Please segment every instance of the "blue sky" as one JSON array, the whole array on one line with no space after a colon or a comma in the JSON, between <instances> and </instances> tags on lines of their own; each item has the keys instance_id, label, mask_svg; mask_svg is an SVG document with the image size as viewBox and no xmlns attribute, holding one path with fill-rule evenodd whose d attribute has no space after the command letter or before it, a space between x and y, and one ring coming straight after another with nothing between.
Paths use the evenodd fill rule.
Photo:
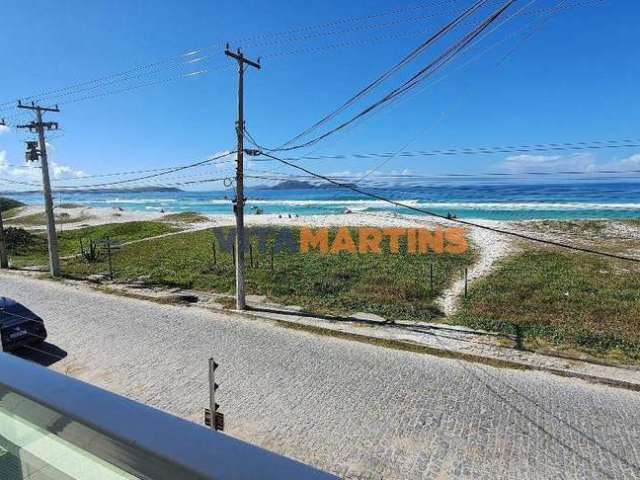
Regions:
<instances>
[{"instance_id":1,"label":"blue sky","mask_svg":"<svg viewBox=\"0 0 640 480\"><path fill-rule=\"evenodd\" d=\"M218 45L188 58L207 58L191 64L137 71L137 79L102 86L87 93L99 95L153 81L160 84L65 105L82 94L50 98L60 103L62 112L47 117L60 122L62 132L51 135L51 155L58 183L75 176L170 166L199 160L234 146L236 74L221 50L224 42L243 47L249 57L262 57L263 70L249 72L246 81L246 126L261 143L278 146L320 118L405 55L470 1L394 2L375 0L364 2L314 1L135 1L128 2L64 0L60 2L4 0L2 18L0 102L61 88L204 47ZM640 65L637 52L640 3L609 0L596 7L570 8L555 15L521 42L531 16L522 16L500 27L444 72L447 76L304 153L323 154L435 149L439 148L638 138ZM640 149L617 149L580 153L407 158L392 159L381 171L431 174L503 171L612 168L640 169ZM8 167L22 162L24 132L0 131L0 177L29 179L36 172ZM305 166L324 173L363 172L380 161L352 160L305 161ZM358 105L364 107L406 78L449 44L446 40ZM282 36L270 34L346 19L396 10L402 11L365 20L345 22ZM188 175L225 175L231 165L202 168ZM527 8L534 11L559 3L551 0L537 0ZM165 79L203 70L208 73L169 82ZM513 12L528 5L530 0L517 0ZM568 0L567 4L588 3L592 0ZM13 109L0 112L12 121ZM308 48L307 54L286 54ZM479 57L463 69L466 59ZM468 27L447 38L452 41ZM269 169L274 165L262 163L258 168ZM486 53L484 48L502 41ZM351 43L341 48L326 47Z\"/></svg>"}]
</instances>

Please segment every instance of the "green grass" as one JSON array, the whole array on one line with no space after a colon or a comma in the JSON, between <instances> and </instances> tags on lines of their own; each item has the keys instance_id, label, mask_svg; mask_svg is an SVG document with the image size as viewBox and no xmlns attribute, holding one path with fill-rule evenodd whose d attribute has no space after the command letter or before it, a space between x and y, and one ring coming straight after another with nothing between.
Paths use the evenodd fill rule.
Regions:
<instances>
[{"instance_id":1,"label":"green grass","mask_svg":"<svg viewBox=\"0 0 640 480\"><path fill-rule=\"evenodd\" d=\"M11 208L2 212L2 214L4 221L11 220L14 216L18 215L25 210L26 207L19 206L17 207Z\"/></svg>"},{"instance_id":2,"label":"green grass","mask_svg":"<svg viewBox=\"0 0 640 480\"><path fill-rule=\"evenodd\" d=\"M542 221L530 222L528 225L533 227L534 229L542 231L550 231L548 230L570 233L593 234L598 234L603 232L609 222L600 220L577 220L573 221L565 220L540 220Z\"/></svg>"},{"instance_id":3,"label":"green grass","mask_svg":"<svg viewBox=\"0 0 640 480\"><path fill-rule=\"evenodd\" d=\"M566 253L553 250L529 250L504 260L489 276L474 282L460 312L450 322L488 330L518 335L528 344L575 349L592 354L640 360L640 269L634 264L583 254Z\"/></svg>"},{"instance_id":4,"label":"green grass","mask_svg":"<svg viewBox=\"0 0 640 480\"><path fill-rule=\"evenodd\" d=\"M635 227L640 227L640 219L627 219L622 221L622 222Z\"/></svg>"},{"instance_id":5,"label":"green grass","mask_svg":"<svg viewBox=\"0 0 640 480\"><path fill-rule=\"evenodd\" d=\"M164 215L161 220L166 221L172 222L191 223L200 223L208 221L207 217L196 212L179 212L181 213L176 213Z\"/></svg>"},{"instance_id":6,"label":"green grass","mask_svg":"<svg viewBox=\"0 0 640 480\"><path fill-rule=\"evenodd\" d=\"M254 268L250 268L250 256L247 254L246 293L264 295L279 303L300 305L307 311L319 314L342 315L362 311L378 314L390 319L430 320L442 314L433 301L454 279L462 274L463 268L473 262L474 255L471 251L463 255L442 254L416 255L381 253L383 254L332 254L286 252L274 253L274 270L271 272L269 254L265 252L254 255ZM117 253L114 258L115 278L120 281L128 281L144 276L149 284L230 293L234 293L234 269L231 255L217 246L217 265L213 264L213 234L211 230L181 234L128 246ZM63 269L66 274L80 276L107 271L106 258L91 265L79 259L65 261ZM434 290L429 290L429 265L432 261L435 267Z\"/></svg>"},{"instance_id":7,"label":"green grass","mask_svg":"<svg viewBox=\"0 0 640 480\"><path fill-rule=\"evenodd\" d=\"M115 242L122 243L146 238L176 231L176 227L160 222L140 222L116 223L59 232L58 239L60 256L65 256L78 254L80 246L80 238L86 243L90 239L99 240L109 237ZM33 247L16 255L11 255L12 264L18 268L33 265L47 265L47 255L46 238L43 234L39 234Z\"/></svg>"}]
</instances>

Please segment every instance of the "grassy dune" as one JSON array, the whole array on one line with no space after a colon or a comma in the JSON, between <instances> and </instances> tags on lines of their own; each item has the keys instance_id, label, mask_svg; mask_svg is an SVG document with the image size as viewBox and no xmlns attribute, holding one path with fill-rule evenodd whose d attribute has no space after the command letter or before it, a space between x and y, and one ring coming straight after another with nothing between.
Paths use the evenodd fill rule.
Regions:
<instances>
[{"instance_id":1,"label":"grassy dune","mask_svg":"<svg viewBox=\"0 0 640 480\"><path fill-rule=\"evenodd\" d=\"M477 328L519 335L528 346L564 346L602 355L640 359L640 265L583 254L546 250L528 250L506 259L488 276L474 283L461 311L450 321Z\"/></svg>"},{"instance_id":2,"label":"grassy dune","mask_svg":"<svg viewBox=\"0 0 640 480\"><path fill-rule=\"evenodd\" d=\"M117 223L59 232L58 239L60 256L67 256L79 253L81 238L86 243L91 239L98 240L109 237L115 242L125 242L142 239L175 231L175 227L161 222L130 222L126 223ZM11 256L12 264L16 267L21 267L47 264L47 256L46 237L42 234L37 234L31 247L19 252L12 252Z\"/></svg>"},{"instance_id":3,"label":"grassy dune","mask_svg":"<svg viewBox=\"0 0 640 480\"><path fill-rule=\"evenodd\" d=\"M474 254L470 251L463 255L443 254L414 255L389 253L387 244L383 244L383 252L379 254L355 254L347 253L322 255L318 252L301 253L285 251L275 253L272 270L268 247L259 253L254 249L254 267L251 268L250 255L247 254L246 288L249 294L266 295L277 302L300 305L308 311L320 314L349 314L359 311L375 313L391 319L431 320L441 315L435 299L455 278L459 278L464 267L473 263ZM211 229L175 235L127 246L114 255L113 261L116 281L130 281L142 277L148 284L173 287L191 288L226 293L234 293L234 269L232 256L216 242L216 264L213 257L214 236ZM68 259L63 262L63 272L74 277L107 272L106 256L102 255L98 262L88 263L78 258ZM87 228L73 233L74 239L64 237L65 253L69 253L69 247L77 248L77 238L88 235ZM429 271L431 262L434 266L434 289L430 290ZM102 233L109 233L112 238L117 238L113 229L126 227L105 226ZM158 223L145 222L145 229L158 228ZM128 225L127 230L140 229L142 225ZM294 239L298 242L298 229L293 229ZM249 229L249 236L253 235L254 229ZM167 228L163 223L160 231Z\"/></svg>"}]
</instances>

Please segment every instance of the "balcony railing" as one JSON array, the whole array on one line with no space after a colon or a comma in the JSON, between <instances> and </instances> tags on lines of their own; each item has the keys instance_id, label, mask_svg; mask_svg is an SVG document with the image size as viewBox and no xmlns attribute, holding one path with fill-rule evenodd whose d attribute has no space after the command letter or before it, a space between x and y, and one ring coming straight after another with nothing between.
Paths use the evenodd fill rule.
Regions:
<instances>
[{"instance_id":1,"label":"balcony railing","mask_svg":"<svg viewBox=\"0 0 640 480\"><path fill-rule=\"evenodd\" d=\"M0 479L5 480L29 479L34 480L103 480L146 479L152 480L203 479L327 479L335 477L290 459L283 457L82 382L5 353L0 353Z\"/></svg>"}]
</instances>

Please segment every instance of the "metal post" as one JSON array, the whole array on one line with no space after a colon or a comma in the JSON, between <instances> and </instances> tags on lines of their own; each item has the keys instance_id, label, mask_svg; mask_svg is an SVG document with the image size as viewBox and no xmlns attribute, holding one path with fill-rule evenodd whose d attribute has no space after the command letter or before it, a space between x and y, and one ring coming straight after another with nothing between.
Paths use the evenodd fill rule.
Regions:
<instances>
[{"instance_id":1,"label":"metal post","mask_svg":"<svg viewBox=\"0 0 640 480\"><path fill-rule=\"evenodd\" d=\"M213 265L216 266L217 264L217 258L216 245L215 238L212 242L213 260Z\"/></svg>"},{"instance_id":2,"label":"metal post","mask_svg":"<svg viewBox=\"0 0 640 480\"><path fill-rule=\"evenodd\" d=\"M209 407L211 414L211 429L215 431L216 430L215 419L216 406L215 399L215 392L216 388L215 379L215 370L217 366L213 358L209 358L208 364L209 366Z\"/></svg>"}]
</instances>

